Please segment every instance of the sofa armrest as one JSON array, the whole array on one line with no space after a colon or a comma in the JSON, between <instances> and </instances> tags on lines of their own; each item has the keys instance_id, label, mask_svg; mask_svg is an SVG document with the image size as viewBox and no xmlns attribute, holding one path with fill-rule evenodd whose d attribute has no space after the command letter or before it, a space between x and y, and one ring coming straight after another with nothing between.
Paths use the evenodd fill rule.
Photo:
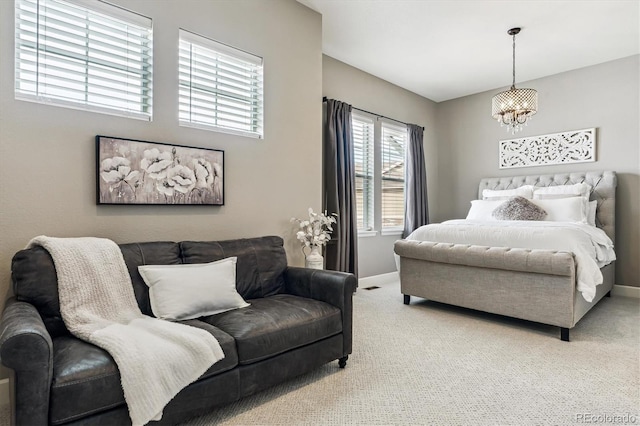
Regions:
<instances>
[{"instance_id":1,"label":"sofa armrest","mask_svg":"<svg viewBox=\"0 0 640 426\"><path fill-rule=\"evenodd\" d=\"M21 302L12 297L7 300L0 322L0 362L7 367L14 370L14 417L16 425L48 424L49 404L50 391L52 379L52 367L53 347L51 338L38 312L34 306L26 302Z\"/></svg>"},{"instance_id":2,"label":"sofa armrest","mask_svg":"<svg viewBox=\"0 0 640 426\"><path fill-rule=\"evenodd\" d=\"M342 329L344 338L343 347L343 356L349 355L352 350L352 316L353 312L352 297L356 287L357 281L353 274L335 271L320 270L296 267L287 267L284 274L286 292L293 295L310 298L328 303L340 309L342 313L343 325Z\"/></svg>"}]
</instances>

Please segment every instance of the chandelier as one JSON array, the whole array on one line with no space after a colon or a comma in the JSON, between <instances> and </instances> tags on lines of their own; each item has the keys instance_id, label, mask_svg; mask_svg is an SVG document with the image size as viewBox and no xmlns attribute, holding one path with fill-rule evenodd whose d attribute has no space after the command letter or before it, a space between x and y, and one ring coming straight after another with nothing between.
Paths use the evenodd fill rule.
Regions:
<instances>
[{"instance_id":1,"label":"chandelier","mask_svg":"<svg viewBox=\"0 0 640 426\"><path fill-rule=\"evenodd\" d=\"M537 113L538 100L537 97L537 91L533 89L516 89L515 84L515 36L520 32L521 28L513 28L507 31L513 38L513 81L509 90L498 93L492 99L492 117L498 121L501 126L507 126L507 131L511 130L512 134L522 130L522 126L530 118Z\"/></svg>"}]
</instances>

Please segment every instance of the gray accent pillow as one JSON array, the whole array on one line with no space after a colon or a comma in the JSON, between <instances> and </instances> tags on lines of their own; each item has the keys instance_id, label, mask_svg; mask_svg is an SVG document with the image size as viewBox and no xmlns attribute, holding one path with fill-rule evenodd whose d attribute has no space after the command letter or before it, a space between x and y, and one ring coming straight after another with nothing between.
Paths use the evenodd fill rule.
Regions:
<instances>
[{"instance_id":1,"label":"gray accent pillow","mask_svg":"<svg viewBox=\"0 0 640 426\"><path fill-rule=\"evenodd\" d=\"M497 207L493 210L492 215L495 219L502 220L542 220L548 214L545 210L523 197L519 196L514 196Z\"/></svg>"}]
</instances>

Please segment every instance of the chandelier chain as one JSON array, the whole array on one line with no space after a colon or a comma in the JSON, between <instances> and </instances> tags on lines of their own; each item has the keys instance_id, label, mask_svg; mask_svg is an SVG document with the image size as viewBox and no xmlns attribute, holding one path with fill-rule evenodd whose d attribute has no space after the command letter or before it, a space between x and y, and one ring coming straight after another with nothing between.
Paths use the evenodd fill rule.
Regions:
<instances>
[{"instance_id":1,"label":"chandelier chain","mask_svg":"<svg viewBox=\"0 0 640 426\"><path fill-rule=\"evenodd\" d=\"M515 89L515 83L516 79L515 72L515 59L516 41L515 43L516 34L514 33L512 37L513 37L513 50L512 61L513 65L512 70L512 74L513 78L512 85L511 89Z\"/></svg>"}]
</instances>

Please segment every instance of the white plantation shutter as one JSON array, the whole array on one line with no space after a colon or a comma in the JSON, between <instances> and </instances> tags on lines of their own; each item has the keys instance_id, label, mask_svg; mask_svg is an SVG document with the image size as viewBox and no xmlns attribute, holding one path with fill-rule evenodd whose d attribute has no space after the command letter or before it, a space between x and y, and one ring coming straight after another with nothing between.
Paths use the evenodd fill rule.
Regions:
<instances>
[{"instance_id":1,"label":"white plantation shutter","mask_svg":"<svg viewBox=\"0 0 640 426\"><path fill-rule=\"evenodd\" d=\"M152 113L152 23L151 19L100 1L72 0L15 0L15 98L150 120Z\"/></svg>"},{"instance_id":2,"label":"white plantation shutter","mask_svg":"<svg viewBox=\"0 0 640 426\"><path fill-rule=\"evenodd\" d=\"M357 225L358 230L372 230L374 221L373 205L374 191L374 124L372 120L366 117L352 114L352 121L354 152L355 174Z\"/></svg>"},{"instance_id":3,"label":"white plantation shutter","mask_svg":"<svg viewBox=\"0 0 640 426\"><path fill-rule=\"evenodd\" d=\"M179 60L179 121L183 125L205 128L260 138L263 137L263 60L259 57L180 29Z\"/></svg>"},{"instance_id":4,"label":"white plantation shutter","mask_svg":"<svg viewBox=\"0 0 640 426\"><path fill-rule=\"evenodd\" d=\"M384 122L382 123L381 150L381 169L382 185L381 192L382 228L402 228L404 223L404 191L405 169L405 151L407 132L406 126L401 126Z\"/></svg>"}]
</instances>

